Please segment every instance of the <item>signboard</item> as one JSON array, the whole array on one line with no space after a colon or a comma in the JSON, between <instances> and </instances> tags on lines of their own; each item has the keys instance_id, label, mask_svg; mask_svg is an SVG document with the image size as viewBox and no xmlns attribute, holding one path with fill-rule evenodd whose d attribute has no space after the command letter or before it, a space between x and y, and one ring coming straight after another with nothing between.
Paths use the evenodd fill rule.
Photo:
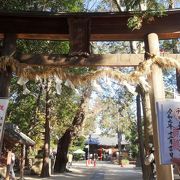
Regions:
<instances>
[{"instance_id":1,"label":"signboard","mask_svg":"<svg viewBox=\"0 0 180 180\"><path fill-rule=\"evenodd\" d=\"M157 107L158 125L159 134L160 150L160 158L161 164L171 164L172 157L173 158L180 158L180 101L176 100L162 100L164 101L159 101L156 103Z\"/></svg>"},{"instance_id":2,"label":"signboard","mask_svg":"<svg viewBox=\"0 0 180 180\"><path fill-rule=\"evenodd\" d=\"M3 128L5 116L8 105L9 99L0 99L0 141L2 138Z\"/></svg>"}]
</instances>

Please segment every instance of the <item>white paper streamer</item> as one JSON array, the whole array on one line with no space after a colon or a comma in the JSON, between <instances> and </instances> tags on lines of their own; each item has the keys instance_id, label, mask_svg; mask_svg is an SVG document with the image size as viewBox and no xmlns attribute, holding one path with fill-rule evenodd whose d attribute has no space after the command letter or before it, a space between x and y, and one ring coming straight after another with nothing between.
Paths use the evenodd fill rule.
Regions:
<instances>
[{"instance_id":1,"label":"white paper streamer","mask_svg":"<svg viewBox=\"0 0 180 180\"><path fill-rule=\"evenodd\" d=\"M127 90L134 95L137 95L136 90L136 88L128 83L127 81L123 81L122 83L125 87L126 85Z\"/></svg>"},{"instance_id":2,"label":"white paper streamer","mask_svg":"<svg viewBox=\"0 0 180 180\"><path fill-rule=\"evenodd\" d=\"M95 91L102 92L102 89L100 85L96 83L98 82L95 80L93 80L92 82L91 80L92 86L97 90Z\"/></svg>"},{"instance_id":3,"label":"white paper streamer","mask_svg":"<svg viewBox=\"0 0 180 180\"><path fill-rule=\"evenodd\" d=\"M21 85L22 86L26 84L29 80L23 77L20 77L17 82L17 84Z\"/></svg>"},{"instance_id":4,"label":"white paper streamer","mask_svg":"<svg viewBox=\"0 0 180 180\"><path fill-rule=\"evenodd\" d=\"M26 95L30 93L30 90L25 86L27 85L23 85L23 94Z\"/></svg>"},{"instance_id":5,"label":"white paper streamer","mask_svg":"<svg viewBox=\"0 0 180 180\"><path fill-rule=\"evenodd\" d=\"M67 79L64 85L73 89L75 89L75 87L72 82L68 79Z\"/></svg>"},{"instance_id":6,"label":"white paper streamer","mask_svg":"<svg viewBox=\"0 0 180 180\"><path fill-rule=\"evenodd\" d=\"M37 75L36 74L35 81L35 82L39 82L42 83L42 78Z\"/></svg>"},{"instance_id":7,"label":"white paper streamer","mask_svg":"<svg viewBox=\"0 0 180 180\"><path fill-rule=\"evenodd\" d=\"M62 84L56 84L56 91L58 95L61 95L62 91Z\"/></svg>"},{"instance_id":8,"label":"white paper streamer","mask_svg":"<svg viewBox=\"0 0 180 180\"><path fill-rule=\"evenodd\" d=\"M56 91L58 95L61 95L62 91L62 82L63 82L58 76L54 76L54 78L56 85Z\"/></svg>"},{"instance_id":9,"label":"white paper streamer","mask_svg":"<svg viewBox=\"0 0 180 180\"><path fill-rule=\"evenodd\" d=\"M145 91L147 91L151 88L150 87L147 81L146 82L146 78L142 76L140 76L139 79L140 84L141 84Z\"/></svg>"}]
</instances>

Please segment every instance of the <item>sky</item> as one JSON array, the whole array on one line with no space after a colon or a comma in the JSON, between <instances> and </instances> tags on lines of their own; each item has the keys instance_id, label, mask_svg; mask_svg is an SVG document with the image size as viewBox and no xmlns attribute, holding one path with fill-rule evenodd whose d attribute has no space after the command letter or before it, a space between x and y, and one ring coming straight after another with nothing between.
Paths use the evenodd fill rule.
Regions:
<instances>
[{"instance_id":1,"label":"sky","mask_svg":"<svg viewBox=\"0 0 180 180\"><path fill-rule=\"evenodd\" d=\"M98 5L100 5L103 0L84 0L85 8L86 9L88 10L86 11L94 11ZM180 1L176 0L175 3L175 8L180 8ZM167 5L168 8L168 1L166 0L167 1L163 0L159 0L159 2L161 2L166 5ZM120 0L116 0L118 1Z\"/></svg>"}]
</instances>

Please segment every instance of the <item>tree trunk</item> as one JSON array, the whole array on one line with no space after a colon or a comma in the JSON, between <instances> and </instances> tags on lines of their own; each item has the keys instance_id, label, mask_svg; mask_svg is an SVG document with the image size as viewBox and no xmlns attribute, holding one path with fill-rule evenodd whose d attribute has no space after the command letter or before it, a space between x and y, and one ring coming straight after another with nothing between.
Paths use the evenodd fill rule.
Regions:
<instances>
[{"instance_id":1,"label":"tree trunk","mask_svg":"<svg viewBox=\"0 0 180 180\"><path fill-rule=\"evenodd\" d=\"M82 100L80 104L80 107L73 120L72 125L71 127L67 129L64 135L59 139L58 144L56 158L54 169L54 172L58 173L62 173L66 171L67 155L69 147L69 146L71 143L73 137L77 136L78 133L81 129L83 122L85 118L85 105L89 99L90 93L91 92L87 89Z\"/></svg>"},{"instance_id":2,"label":"tree trunk","mask_svg":"<svg viewBox=\"0 0 180 180\"><path fill-rule=\"evenodd\" d=\"M50 105L49 90L48 79L46 81L46 88L45 86L46 92L46 100L45 117L45 134L44 147L43 164L41 173L41 177L49 177L50 175L49 169L50 169L49 165L50 147Z\"/></svg>"},{"instance_id":3,"label":"tree trunk","mask_svg":"<svg viewBox=\"0 0 180 180\"><path fill-rule=\"evenodd\" d=\"M84 112L82 108L80 111L78 111L73 121L72 128L68 128L63 136L59 139L58 143L58 147L57 152L55 165L54 170L54 172L57 172L62 173L66 171L67 155L69 146L71 143L73 137L77 135L76 128L77 128L82 125L82 124L84 120Z\"/></svg>"},{"instance_id":4,"label":"tree trunk","mask_svg":"<svg viewBox=\"0 0 180 180\"><path fill-rule=\"evenodd\" d=\"M148 144L149 143L153 143L153 137L152 122L151 112L150 101L149 93L144 91L142 88L140 92L141 93L142 103L143 109L144 125L144 143L146 148Z\"/></svg>"},{"instance_id":5,"label":"tree trunk","mask_svg":"<svg viewBox=\"0 0 180 180\"><path fill-rule=\"evenodd\" d=\"M152 143L153 145L153 137L152 124L151 109L150 104L150 100L149 93L144 91L143 88L139 87L139 93L141 94L142 102L143 117L144 121L144 151L148 145L148 143ZM149 175L152 171L151 168L153 167L149 166L144 166L143 177L144 180L148 179Z\"/></svg>"},{"instance_id":6,"label":"tree trunk","mask_svg":"<svg viewBox=\"0 0 180 180\"><path fill-rule=\"evenodd\" d=\"M122 131L121 133L118 129L117 135L118 133L118 144L119 158L119 164L121 164L121 150L122 136Z\"/></svg>"},{"instance_id":7,"label":"tree trunk","mask_svg":"<svg viewBox=\"0 0 180 180\"><path fill-rule=\"evenodd\" d=\"M68 160L67 157L68 149L72 139L72 134L71 129L67 129L64 135L60 138L58 142L58 146L56 158L54 169L54 172L57 172L62 173L66 171L66 164Z\"/></svg>"},{"instance_id":8,"label":"tree trunk","mask_svg":"<svg viewBox=\"0 0 180 180\"><path fill-rule=\"evenodd\" d=\"M26 154L25 156L26 150L26 145L22 144L21 147L21 155L20 168L20 176L19 180L24 180L24 174L25 162L25 158Z\"/></svg>"},{"instance_id":9,"label":"tree trunk","mask_svg":"<svg viewBox=\"0 0 180 180\"><path fill-rule=\"evenodd\" d=\"M142 128L141 109L140 93L140 90L138 89L142 88L138 86L137 89L138 94L136 98L137 108L137 129L138 133L139 147L140 157L141 167L142 165L143 178L144 180L148 179L146 177L146 168L144 162L144 141Z\"/></svg>"},{"instance_id":10,"label":"tree trunk","mask_svg":"<svg viewBox=\"0 0 180 180\"><path fill-rule=\"evenodd\" d=\"M41 100L42 92L43 92L42 83L40 86L38 95L36 100L36 104L33 115L31 122L30 124L29 122L29 128L28 135L31 136L32 129L33 129L37 126L39 125L39 118L38 120L39 116L38 118L39 115L38 114Z\"/></svg>"}]
</instances>

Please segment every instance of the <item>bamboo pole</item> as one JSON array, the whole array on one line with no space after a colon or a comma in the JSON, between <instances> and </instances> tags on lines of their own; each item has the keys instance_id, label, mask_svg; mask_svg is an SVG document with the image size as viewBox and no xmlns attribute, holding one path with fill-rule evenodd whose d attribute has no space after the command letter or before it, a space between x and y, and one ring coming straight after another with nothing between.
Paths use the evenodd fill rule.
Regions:
<instances>
[{"instance_id":1,"label":"bamboo pole","mask_svg":"<svg viewBox=\"0 0 180 180\"><path fill-rule=\"evenodd\" d=\"M157 180L171 180L175 179L173 177L172 166L170 165L161 165L160 163L160 159L159 152L160 154L159 147L159 138L158 140L159 135L158 128L156 112L155 106L155 102L158 100L165 99L164 85L163 80L163 76L161 68L154 64L152 67L152 72L150 76L151 83L151 89L150 93L151 105L152 118L153 134L153 138L155 150L155 157L157 172ZM153 54L158 55L160 54L159 47L159 42L157 34L153 33L149 33L147 37L146 50Z\"/></svg>"}]
</instances>

